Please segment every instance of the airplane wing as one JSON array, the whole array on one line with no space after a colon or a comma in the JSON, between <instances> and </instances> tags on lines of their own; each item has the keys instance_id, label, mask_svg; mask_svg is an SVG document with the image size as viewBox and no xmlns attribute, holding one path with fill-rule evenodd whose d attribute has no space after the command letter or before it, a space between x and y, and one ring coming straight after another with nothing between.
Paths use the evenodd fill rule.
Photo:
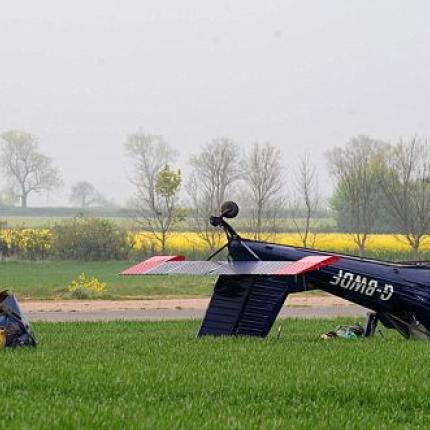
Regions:
<instances>
[{"instance_id":1,"label":"airplane wing","mask_svg":"<svg viewBox=\"0 0 430 430\"><path fill-rule=\"evenodd\" d=\"M289 293L303 290L303 286L296 277L338 262L339 256L320 256L309 256L296 261L186 261L183 256L153 257L122 272L123 275L213 275L219 276L202 324L197 336L225 336L240 335L264 337L268 334Z\"/></svg>"}]
</instances>

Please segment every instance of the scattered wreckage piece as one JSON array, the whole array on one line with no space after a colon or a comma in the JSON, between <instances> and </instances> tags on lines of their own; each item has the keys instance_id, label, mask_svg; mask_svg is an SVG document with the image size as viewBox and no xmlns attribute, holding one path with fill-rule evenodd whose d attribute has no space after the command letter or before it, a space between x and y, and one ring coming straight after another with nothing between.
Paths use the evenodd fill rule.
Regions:
<instances>
[{"instance_id":1,"label":"scattered wreckage piece","mask_svg":"<svg viewBox=\"0 0 430 430\"><path fill-rule=\"evenodd\" d=\"M15 296L10 294L6 290L0 292L0 349L7 347L19 347L28 346L35 347L37 343L34 333L30 324L20 308L17 300Z\"/></svg>"}]
</instances>

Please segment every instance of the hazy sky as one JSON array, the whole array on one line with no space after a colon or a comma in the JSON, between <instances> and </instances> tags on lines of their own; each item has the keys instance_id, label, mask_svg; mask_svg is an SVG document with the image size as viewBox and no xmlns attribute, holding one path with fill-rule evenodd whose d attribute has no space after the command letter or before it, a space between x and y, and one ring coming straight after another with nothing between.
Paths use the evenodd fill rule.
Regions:
<instances>
[{"instance_id":1,"label":"hazy sky","mask_svg":"<svg viewBox=\"0 0 430 430\"><path fill-rule=\"evenodd\" d=\"M384 0L292 1L248 0L144 1L81 0L67 1L0 1L0 131L16 127L38 134L43 151L54 158L63 171L66 187L54 196L56 204L66 203L71 183L83 179L91 181L104 193L122 203L133 192L127 178L127 165L123 145L127 134L139 128L162 135L181 152L180 165L200 145L219 135L230 137L245 145L257 140L268 140L283 147L286 162L290 164L307 148L321 161L325 150L335 145L341 145L351 136L362 133L392 140L415 133L430 133L430 2ZM46 200L33 200L34 204L46 204ZM325 177L321 184L329 186Z\"/></svg>"}]
</instances>

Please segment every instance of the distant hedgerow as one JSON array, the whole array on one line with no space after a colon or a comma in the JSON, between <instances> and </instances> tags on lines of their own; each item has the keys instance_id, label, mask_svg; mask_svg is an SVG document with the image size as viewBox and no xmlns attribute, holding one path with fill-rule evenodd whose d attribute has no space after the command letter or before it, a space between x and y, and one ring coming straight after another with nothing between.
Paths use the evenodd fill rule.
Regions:
<instances>
[{"instance_id":1,"label":"distant hedgerow","mask_svg":"<svg viewBox=\"0 0 430 430\"><path fill-rule=\"evenodd\" d=\"M61 223L54 226L53 231L54 240L53 247L54 255L61 259L84 260L84 261L97 260L114 260L127 259L132 248L129 242L127 232L114 223L108 220L102 219L74 218L73 220Z\"/></svg>"}]
</instances>

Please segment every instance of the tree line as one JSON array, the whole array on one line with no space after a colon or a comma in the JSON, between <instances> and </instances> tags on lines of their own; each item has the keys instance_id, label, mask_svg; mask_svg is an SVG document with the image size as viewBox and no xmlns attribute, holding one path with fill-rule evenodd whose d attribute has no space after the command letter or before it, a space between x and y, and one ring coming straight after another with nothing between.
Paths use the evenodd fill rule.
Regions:
<instances>
[{"instance_id":1,"label":"tree line","mask_svg":"<svg viewBox=\"0 0 430 430\"><path fill-rule=\"evenodd\" d=\"M165 251L170 233L175 225L185 222L194 230L212 251L219 245L221 233L210 225L210 216L218 213L222 203L227 200L233 199L238 201L244 213L242 217L246 229L254 239L266 239L280 231L282 219L288 209L292 214L305 246L309 244L314 216L319 207L318 190L318 180L315 167L307 154L303 157L299 166L293 191L295 195L294 204L286 198L285 182L285 172L280 149L270 143L255 143L248 148L243 148L229 138L221 137L214 139L203 146L189 158L190 173L187 180L183 181L181 170L174 167L176 152L161 136L137 132L128 136L125 146L133 168L132 182L136 189L134 206L137 210L136 218L142 229L149 231L160 244L161 251Z\"/></svg>"},{"instance_id":2,"label":"tree line","mask_svg":"<svg viewBox=\"0 0 430 430\"><path fill-rule=\"evenodd\" d=\"M333 194L327 201L321 197L317 169L309 153L305 153L297 160L289 160L288 179L290 186L287 191L286 169L280 148L268 142L257 142L244 148L231 139L224 137L215 138L198 149L189 158L187 179L176 164L178 152L160 135L150 134L140 130L127 136L125 147L131 169L130 179L135 191L132 203L138 227L149 232L159 243L162 251L166 249L171 231L180 224L188 226L199 234L210 249L216 249L220 240L220 232L210 226L209 217L218 211L223 201L233 199L238 201L243 212L242 219L246 229L256 239L266 239L272 237L283 228L281 224L287 216L299 235L304 246L312 246L318 232L315 223L316 214L329 208L336 220L338 229L351 234L360 254L364 255L370 234L377 232L396 233L404 237L416 257L430 227L430 152L427 138L418 136L392 143L361 135L350 139L345 145L333 148L325 154L328 168L335 185ZM25 208L29 194L52 190L62 185L60 171L54 165L52 159L41 153L35 135L18 130L13 130L2 134L0 164L8 184L7 193L13 202L19 201ZM83 208L106 204L107 200L87 180L74 184L70 197L71 202Z\"/></svg>"},{"instance_id":3,"label":"tree line","mask_svg":"<svg viewBox=\"0 0 430 430\"><path fill-rule=\"evenodd\" d=\"M320 197L317 171L308 153L303 155L290 175L293 179L293 186L287 199L283 162L280 149L269 143L255 143L249 148L241 148L228 138L216 138L190 157L191 175L184 184L188 200L188 217L194 228L207 243L210 248L215 248L219 241L219 232L209 226L209 216L217 211L223 201L233 197L241 203L249 230L255 239L261 239L277 233L282 215L288 212L305 246L312 246L317 232L314 225L315 214L323 204ZM338 225L352 236L360 255L364 255L370 234L381 231L400 234L411 247L414 259L418 257L420 247L429 232L430 222L430 147L426 138L415 136L407 140L389 143L361 135L351 139L343 146L334 148L326 153L327 164L335 185L335 190L328 203L333 211ZM170 166L174 159L174 152L161 136L151 135L139 132L129 136L126 146L129 156L133 161L138 201L141 205L140 220L142 227L154 233L164 250L171 227L182 220L185 214L179 209L179 193L182 181L181 172L172 170Z\"/></svg>"},{"instance_id":4,"label":"tree line","mask_svg":"<svg viewBox=\"0 0 430 430\"><path fill-rule=\"evenodd\" d=\"M352 234L360 254L364 254L369 235L379 229L386 228L401 235L411 248L414 258L418 257L420 247L429 232L430 222L430 146L426 137L415 136L407 140L401 139L394 144L372 139L367 136L360 136L350 140L345 146L332 149L327 155L331 174L336 180L336 188L330 203L338 217L338 224L343 224L344 230Z\"/></svg>"},{"instance_id":5,"label":"tree line","mask_svg":"<svg viewBox=\"0 0 430 430\"><path fill-rule=\"evenodd\" d=\"M6 181L6 187L2 189L1 201L2 205L12 205L18 202L22 208L27 208L29 195L52 191L61 187L63 183L60 170L54 164L52 159L41 152L36 135L20 130L10 130L0 135L1 144L0 165ZM83 209L95 205L108 205L108 201L89 181L80 181L72 186L69 201Z\"/></svg>"}]
</instances>

